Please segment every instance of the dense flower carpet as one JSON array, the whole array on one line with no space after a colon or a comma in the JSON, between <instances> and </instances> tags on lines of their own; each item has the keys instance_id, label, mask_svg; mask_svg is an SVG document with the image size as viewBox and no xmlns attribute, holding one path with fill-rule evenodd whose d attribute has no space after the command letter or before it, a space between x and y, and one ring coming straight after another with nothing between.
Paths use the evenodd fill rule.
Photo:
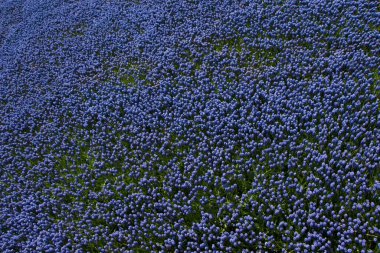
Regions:
<instances>
[{"instance_id":1,"label":"dense flower carpet","mask_svg":"<svg viewBox=\"0 0 380 253\"><path fill-rule=\"evenodd\" d=\"M379 1L325 0L84 0L2 0L0 4L0 252L290 252L380 252L380 5Z\"/></svg>"}]
</instances>

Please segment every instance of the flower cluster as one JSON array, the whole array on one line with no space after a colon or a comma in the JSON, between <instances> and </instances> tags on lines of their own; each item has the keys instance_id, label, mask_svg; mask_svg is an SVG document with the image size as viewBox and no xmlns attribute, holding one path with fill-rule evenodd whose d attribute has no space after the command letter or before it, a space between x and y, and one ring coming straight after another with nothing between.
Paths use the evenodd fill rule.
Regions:
<instances>
[{"instance_id":1,"label":"flower cluster","mask_svg":"<svg viewBox=\"0 0 380 253\"><path fill-rule=\"evenodd\" d=\"M378 252L380 248L380 23L378 1L284 0L280 1L152 0L127 1L71 0L19 0L0 2L0 191L0 252L18 252Z\"/></svg>"}]
</instances>

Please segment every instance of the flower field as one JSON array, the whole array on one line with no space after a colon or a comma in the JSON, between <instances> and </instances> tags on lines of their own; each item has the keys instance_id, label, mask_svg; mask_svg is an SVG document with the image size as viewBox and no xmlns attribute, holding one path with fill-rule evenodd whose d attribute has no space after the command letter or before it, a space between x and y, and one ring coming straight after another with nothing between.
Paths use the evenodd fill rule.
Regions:
<instances>
[{"instance_id":1,"label":"flower field","mask_svg":"<svg viewBox=\"0 0 380 253\"><path fill-rule=\"evenodd\" d=\"M2 0L0 4L0 252L78 252L293 252L380 252L380 2L371 0L278 0L27 0Z\"/></svg>"}]
</instances>

